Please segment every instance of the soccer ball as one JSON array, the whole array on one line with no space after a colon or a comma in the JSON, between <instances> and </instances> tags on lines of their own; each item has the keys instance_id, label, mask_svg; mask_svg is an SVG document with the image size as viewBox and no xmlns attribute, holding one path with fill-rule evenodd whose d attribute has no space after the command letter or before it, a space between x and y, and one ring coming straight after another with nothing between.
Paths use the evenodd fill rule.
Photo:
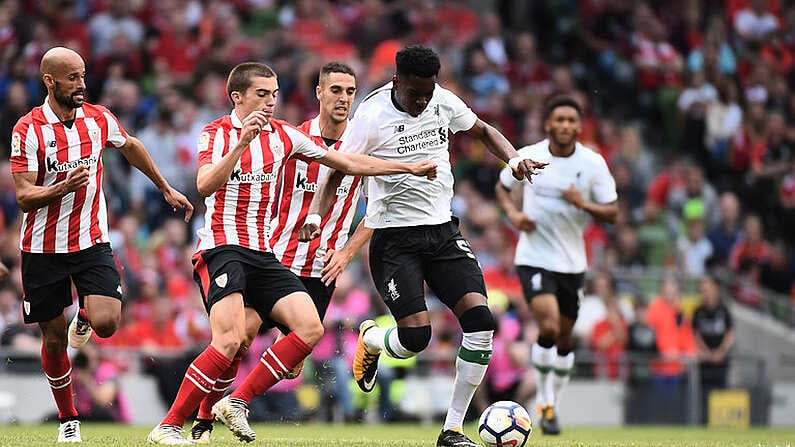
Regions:
<instances>
[{"instance_id":1,"label":"soccer ball","mask_svg":"<svg viewBox=\"0 0 795 447\"><path fill-rule=\"evenodd\" d=\"M489 406L482 414L479 420L478 431L481 439L485 445L490 447L503 446L523 447L532 431L531 419L526 410L516 402L508 401L499 401Z\"/></svg>"}]
</instances>

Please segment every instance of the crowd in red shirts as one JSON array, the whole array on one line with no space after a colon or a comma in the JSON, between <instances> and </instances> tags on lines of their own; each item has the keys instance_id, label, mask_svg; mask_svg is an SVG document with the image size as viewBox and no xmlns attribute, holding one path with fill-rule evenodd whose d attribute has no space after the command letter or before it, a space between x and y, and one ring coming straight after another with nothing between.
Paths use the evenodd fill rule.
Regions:
<instances>
[{"instance_id":1,"label":"crowd in red shirts","mask_svg":"<svg viewBox=\"0 0 795 447\"><path fill-rule=\"evenodd\" d=\"M586 232L588 253L593 271L636 271L659 267L695 279L715 266L735 273L731 289L739 302L763 308L762 289L795 298L793 245L795 233L795 7L779 0L678 0L658 3L623 0L572 0L555 2L471 2L447 0L277 1L272 0L192 1L57 0L50 2L4 1L0 6L0 257L12 274L0 287L1 344L23 349L36 334L20 326L19 221L8 161L12 128L17 119L44 100L38 65L43 52L56 44L74 48L86 59L88 98L111 109L127 131L138 135L171 185L189 194L195 207L202 206L195 189L196 139L203 124L230 112L224 84L230 67L244 60L266 61L278 74L280 89L277 116L297 125L318 113L314 90L319 66L333 59L348 62L357 72L358 100L392 77L394 53L406 43L420 42L435 48L443 59L439 82L465 99L480 117L496 126L518 147L543 139L543 101L553 93L568 93L582 102L585 112L580 140L604 155L617 181L620 211L616 226L591 225ZM103 344L147 350L178 352L207 343L208 327L189 262L203 214L199 208L188 226L180 223L147 180L110 149L104 159L112 243L123 278L126 299L120 332ZM457 183L453 206L482 265L489 288L509 296L513 316L528 317L511 261L516 234L496 208L492 190L501 166L485 149L464 138L454 138L451 151ZM348 267L355 291L378 303L365 262L357 260ZM581 343L610 348L601 335L621 325L609 318ZM621 292L638 292L632 283L617 283Z\"/></svg>"}]
</instances>

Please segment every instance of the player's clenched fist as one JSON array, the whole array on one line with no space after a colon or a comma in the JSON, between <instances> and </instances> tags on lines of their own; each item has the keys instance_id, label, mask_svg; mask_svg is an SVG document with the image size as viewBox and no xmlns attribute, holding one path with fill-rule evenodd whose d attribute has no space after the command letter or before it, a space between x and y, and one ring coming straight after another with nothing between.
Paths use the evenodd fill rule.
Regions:
<instances>
[{"instance_id":1,"label":"player's clenched fist","mask_svg":"<svg viewBox=\"0 0 795 447\"><path fill-rule=\"evenodd\" d=\"M267 124L268 120L267 116L262 110L255 110L245 117L242 122L243 125L240 136L240 142L246 145L258 136L263 127Z\"/></svg>"},{"instance_id":2,"label":"player's clenched fist","mask_svg":"<svg viewBox=\"0 0 795 447\"><path fill-rule=\"evenodd\" d=\"M434 161L430 160L425 160L420 162L411 163L411 174L418 176L425 176L430 180L434 180L437 176L437 165Z\"/></svg>"},{"instance_id":3,"label":"player's clenched fist","mask_svg":"<svg viewBox=\"0 0 795 447\"><path fill-rule=\"evenodd\" d=\"M84 165L80 165L75 169L69 172L65 181L65 186L68 192L73 192L87 186L89 182L89 171L88 167Z\"/></svg>"}]
</instances>

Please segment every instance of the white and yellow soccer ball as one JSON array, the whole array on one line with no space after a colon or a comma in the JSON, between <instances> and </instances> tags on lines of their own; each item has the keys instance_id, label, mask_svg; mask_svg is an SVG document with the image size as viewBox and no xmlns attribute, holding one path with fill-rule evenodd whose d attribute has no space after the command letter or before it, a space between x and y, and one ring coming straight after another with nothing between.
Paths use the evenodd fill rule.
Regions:
<instances>
[{"instance_id":1,"label":"white and yellow soccer ball","mask_svg":"<svg viewBox=\"0 0 795 447\"><path fill-rule=\"evenodd\" d=\"M486 408L479 419L478 432L485 445L489 447L505 446L520 447L525 445L532 431L531 419L527 411L518 403L510 401L499 401Z\"/></svg>"}]
</instances>

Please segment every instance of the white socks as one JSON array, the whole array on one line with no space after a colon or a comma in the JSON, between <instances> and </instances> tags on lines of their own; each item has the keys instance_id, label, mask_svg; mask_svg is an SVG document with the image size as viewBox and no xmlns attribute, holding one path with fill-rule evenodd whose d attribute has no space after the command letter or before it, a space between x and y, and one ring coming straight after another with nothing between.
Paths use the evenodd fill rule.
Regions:
<instances>
[{"instance_id":1,"label":"white socks","mask_svg":"<svg viewBox=\"0 0 795 447\"><path fill-rule=\"evenodd\" d=\"M537 389L536 404L543 406L551 404L557 406L561 391L569 381L571 371L574 364L574 353L570 352L564 356L558 355L554 346L550 348L544 348L536 343L532 346L531 358L536 374Z\"/></svg>"},{"instance_id":2,"label":"white socks","mask_svg":"<svg viewBox=\"0 0 795 447\"><path fill-rule=\"evenodd\" d=\"M552 397L554 393L551 383L548 379L553 367L553 362L556 356L555 350L554 346L549 348L544 348L536 343L532 345L531 356L531 360L533 364L535 372L537 388L536 401L537 404L543 406L552 402Z\"/></svg>"},{"instance_id":3,"label":"white socks","mask_svg":"<svg viewBox=\"0 0 795 447\"><path fill-rule=\"evenodd\" d=\"M464 418L473 396L478 386L481 382L486 372L492 351L492 343L493 331L481 331L463 334L462 344L456 360L456 374L453 393L443 428L443 430L462 428Z\"/></svg>"},{"instance_id":4,"label":"white socks","mask_svg":"<svg viewBox=\"0 0 795 447\"><path fill-rule=\"evenodd\" d=\"M378 350L392 358L403 359L414 357L417 353L410 351L401 344L398 335L397 325L385 328L373 326L364 333L363 340L368 348Z\"/></svg>"},{"instance_id":5,"label":"white socks","mask_svg":"<svg viewBox=\"0 0 795 447\"><path fill-rule=\"evenodd\" d=\"M569 382L570 374L574 364L574 352L570 352L565 356L556 355L554 361L554 368L552 376L552 383L553 393L551 402L557 407L559 401L562 388Z\"/></svg>"}]
</instances>

